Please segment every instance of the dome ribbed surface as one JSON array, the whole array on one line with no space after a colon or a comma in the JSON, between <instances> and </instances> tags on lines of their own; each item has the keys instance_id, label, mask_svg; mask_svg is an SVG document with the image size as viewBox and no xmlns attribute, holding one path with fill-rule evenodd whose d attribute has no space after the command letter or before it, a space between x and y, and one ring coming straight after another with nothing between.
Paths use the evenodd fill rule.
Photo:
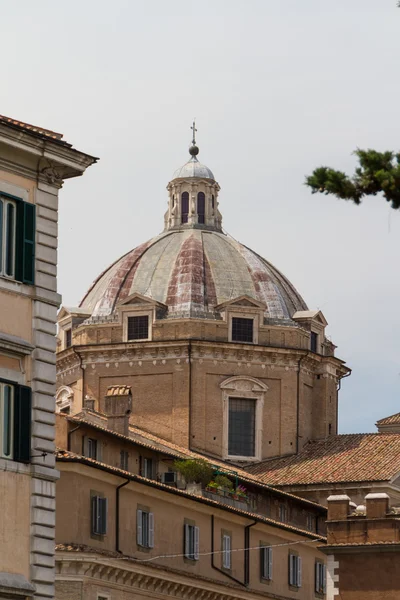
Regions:
<instances>
[{"instance_id":1,"label":"dome ribbed surface","mask_svg":"<svg viewBox=\"0 0 400 600\"><path fill-rule=\"evenodd\" d=\"M242 244L223 234L196 229L188 229L166 232L133 249L105 270L95 281L79 305L95 316L106 316L112 314L118 304L134 293L142 294L168 306L167 317L213 318L215 306L243 295L249 296L266 304L265 317L273 319L290 319L297 310L307 310L306 304L291 283L272 265Z\"/></svg>"}]
</instances>

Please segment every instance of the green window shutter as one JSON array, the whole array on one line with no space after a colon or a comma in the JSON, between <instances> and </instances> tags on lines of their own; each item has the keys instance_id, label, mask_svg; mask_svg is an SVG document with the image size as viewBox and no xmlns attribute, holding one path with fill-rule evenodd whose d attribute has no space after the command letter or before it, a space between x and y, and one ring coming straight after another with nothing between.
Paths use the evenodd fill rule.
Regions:
<instances>
[{"instance_id":1,"label":"green window shutter","mask_svg":"<svg viewBox=\"0 0 400 600\"><path fill-rule=\"evenodd\" d=\"M30 463L31 428L31 388L24 386L15 386L14 413L14 460L19 462Z\"/></svg>"},{"instance_id":2,"label":"green window shutter","mask_svg":"<svg viewBox=\"0 0 400 600\"><path fill-rule=\"evenodd\" d=\"M19 201L17 204L17 227L16 260L16 279L28 284L34 284L35 262L35 226L36 206L30 203Z\"/></svg>"}]
</instances>

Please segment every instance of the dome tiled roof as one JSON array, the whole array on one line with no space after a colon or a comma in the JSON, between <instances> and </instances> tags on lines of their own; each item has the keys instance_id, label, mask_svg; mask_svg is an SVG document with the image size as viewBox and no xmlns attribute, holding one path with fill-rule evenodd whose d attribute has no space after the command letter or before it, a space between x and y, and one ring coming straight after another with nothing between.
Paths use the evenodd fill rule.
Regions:
<instances>
[{"instance_id":1,"label":"dome tiled roof","mask_svg":"<svg viewBox=\"0 0 400 600\"><path fill-rule=\"evenodd\" d=\"M167 231L132 250L115 262L97 278L79 305L95 316L106 316L112 314L118 304L134 293L142 294L168 306L167 317L182 317L213 318L215 314L214 308L224 302L246 295L264 303L267 308L264 316L273 319L290 319L296 311L308 309L305 303L291 283L273 266L254 252L225 234L193 228Z\"/></svg>"}]
</instances>

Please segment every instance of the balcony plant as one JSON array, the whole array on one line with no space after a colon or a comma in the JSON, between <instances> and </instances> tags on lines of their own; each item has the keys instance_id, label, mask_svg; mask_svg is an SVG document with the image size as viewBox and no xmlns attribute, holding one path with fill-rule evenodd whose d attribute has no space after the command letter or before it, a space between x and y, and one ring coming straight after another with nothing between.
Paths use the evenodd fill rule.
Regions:
<instances>
[{"instance_id":1,"label":"balcony plant","mask_svg":"<svg viewBox=\"0 0 400 600\"><path fill-rule=\"evenodd\" d=\"M229 478L221 474L216 476L214 480L217 485L217 490L220 495L225 495L226 492L231 493L233 488L233 484Z\"/></svg>"},{"instance_id":2,"label":"balcony plant","mask_svg":"<svg viewBox=\"0 0 400 600\"><path fill-rule=\"evenodd\" d=\"M248 499L247 489L243 486L242 485L238 485L235 490L234 494L238 500L240 500L247 501Z\"/></svg>"},{"instance_id":3,"label":"balcony plant","mask_svg":"<svg viewBox=\"0 0 400 600\"><path fill-rule=\"evenodd\" d=\"M201 494L201 488L210 482L213 474L213 468L203 459L189 459L185 460L175 461L174 465L176 469L184 478L186 482L186 490L192 493Z\"/></svg>"}]
</instances>

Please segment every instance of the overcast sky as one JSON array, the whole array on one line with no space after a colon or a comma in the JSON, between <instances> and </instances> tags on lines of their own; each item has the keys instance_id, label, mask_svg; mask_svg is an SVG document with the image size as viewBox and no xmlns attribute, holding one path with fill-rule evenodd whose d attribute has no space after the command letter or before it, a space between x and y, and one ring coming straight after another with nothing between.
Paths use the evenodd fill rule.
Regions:
<instances>
[{"instance_id":1,"label":"overcast sky","mask_svg":"<svg viewBox=\"0 0 400 600\"><path fill-rule=\"evenodd\" d=\"M197 116L199 159L211 168L221 186L220 205L225 230L272 262L293 282L311 308L320 308L329 322L328 334L338 347L337 353L354 371L344 382L340 394L340 432L375 431L374 421L400 410L400 277L400 211L391 211L382 198L368 199L360 207L329 197L311 194L303 184L305 176L322 163L351 172L356 164L352 152L356 147L399 150L399 100L400 12L395 0L105 0L0 0L1 15L2 81L0 88L0 113L61 132L76 148L101 158L82 178L66 182L60 197L59 288L65 305L76 305L96 275L119 256L162 230L167 197L165 188L175 169L187 161L192 117Z\"/></svg>"}]
</instances>

